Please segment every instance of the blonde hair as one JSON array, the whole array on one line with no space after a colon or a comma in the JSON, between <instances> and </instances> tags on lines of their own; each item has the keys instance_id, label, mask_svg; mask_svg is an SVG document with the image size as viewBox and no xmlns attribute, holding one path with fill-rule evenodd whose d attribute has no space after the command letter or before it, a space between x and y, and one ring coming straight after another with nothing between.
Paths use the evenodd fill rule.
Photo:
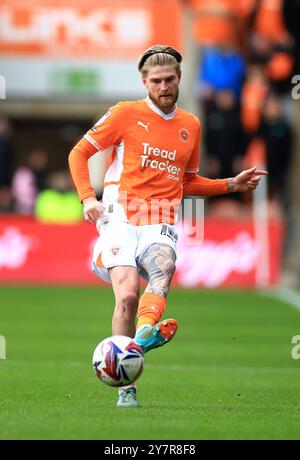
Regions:
<instances>
[{"instance_id":1,"label":"blonde hair","mask_svg":"<svg viewBox=\"0 0 300 460\"><path fill-rule=\"evenodd\" d=\"M176 49L166 45L154 45L146 50L140 57L138 66L138 70L144 75L147 74L148 70L152 67L158 65L162 66L165 65L170 65L174 66L178 75L182 74L181 73L181 65L182 57L180 53Z\"/></svg>"}]
</instances>

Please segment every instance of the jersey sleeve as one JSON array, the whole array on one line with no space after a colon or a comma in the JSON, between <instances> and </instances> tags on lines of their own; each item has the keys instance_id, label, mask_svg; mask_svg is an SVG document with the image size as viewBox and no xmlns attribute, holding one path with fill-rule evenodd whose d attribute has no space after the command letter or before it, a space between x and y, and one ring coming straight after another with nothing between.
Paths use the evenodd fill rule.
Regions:
<instances>
[{"instance_id":1,"label":"jersey sleeve","mask_svg":"<svg viewBox=\"0 0 300 460\"><path fill-rule=\"evenodd\" d=\"M196 174L185 174L184 178L183 187L183 195L206 196L213 196L223 194L229 193L228 183L228 179L211 179L200 176Z\"/></svg>"},{"instance_id":2,"label":"jersey sleeve","mask_svg":"<svg viewBox=\"0 0 300 460\"><path fill-rule=\"evenodd\" d=\"M116 105L110 108L105 115L103 115L89 131L85 134L84 138L91 144L99 151L104 150L113 145L118 145L122 139L123 135L125 115L126 109L126 103L121 102Z\"/></svg>"},{"instance_id":3,"label":"jersey sleeve","mask_svg":"<svg viewBox=\"0 0 300 460\"><path fill-rule=\"evenodd\" d=\"M71 176L78 193L79 198L82 203L83 199L91 197L96 197L92 186L90 180L88 165L88 159L96 153L97 149L90 143L86 139L82 138L73 148L69 155L69 164Z\"/></svg>"}]
</instances>

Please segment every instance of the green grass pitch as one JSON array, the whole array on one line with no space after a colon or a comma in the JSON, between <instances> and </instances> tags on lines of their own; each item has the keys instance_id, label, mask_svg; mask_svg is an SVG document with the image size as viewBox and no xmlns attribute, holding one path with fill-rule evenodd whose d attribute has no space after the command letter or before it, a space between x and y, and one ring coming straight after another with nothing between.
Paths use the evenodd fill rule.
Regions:
<instances>
[{"instance_id":1,"label":"green grass pitch","mask_svg":"<svg viewBox=\"0 0 300 460\"><path fill-rule=\"evenodd\" d=\"M95 377L91 365L92 352L99 341L110 335L113 296L110 288L80 287L17 287L1 286L0 291L0 334L6 338L7 359L0 361L0 439L63 439L148 440L257 439L300 439L300 362L291 358L291 338L300 333L300 314L285 304L254 292L228 291L171 290L166 316L178 318L179 328L176 338L164 347L149 352L145 359L145 369L138 382L138 397L141 407L137 409L116 408L117 390L102 383Z\"/></svg>"}]
</instances>

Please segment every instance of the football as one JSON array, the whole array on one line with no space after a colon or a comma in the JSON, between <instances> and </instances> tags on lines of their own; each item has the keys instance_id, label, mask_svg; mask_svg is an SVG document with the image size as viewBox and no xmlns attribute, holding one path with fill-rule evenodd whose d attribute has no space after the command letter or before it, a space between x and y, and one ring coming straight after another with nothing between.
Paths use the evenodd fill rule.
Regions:
<instances>
[{"instance_id":1,"label":"football","mask_svg":"<svg viewBox=\"0 0 300 460\"><path fill-rule=\"evenodd\" d=\"M117 387L127 385L137 380L137 378L142 374L144 363L144 356L141 347L135 343L133 339L129 337L120 335L115 335L105 339L99 343L94 352L92 361L94 369L98 378L108 385Z\"/></svg>"}]
</instances>

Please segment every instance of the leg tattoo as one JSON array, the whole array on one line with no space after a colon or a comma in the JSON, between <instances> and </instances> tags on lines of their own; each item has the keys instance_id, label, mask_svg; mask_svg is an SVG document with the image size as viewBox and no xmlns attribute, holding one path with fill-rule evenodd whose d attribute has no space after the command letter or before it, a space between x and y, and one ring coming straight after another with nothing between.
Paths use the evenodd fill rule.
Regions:
<instances>
[{"instance_id":1,"label":"leg tattoo","mask_svg":"<svg viewBox=\"0 0 300 460\"><path fill-rule=\"evenodd\" d=\"M148 249L143 255L140 261L141 268L148 274L149 282L145 291L157 295L166 297L168 293L169 288L175 269L176 256L174 250L166 244L157 243L150 246Z\"/></svg>"}]
</instances>

